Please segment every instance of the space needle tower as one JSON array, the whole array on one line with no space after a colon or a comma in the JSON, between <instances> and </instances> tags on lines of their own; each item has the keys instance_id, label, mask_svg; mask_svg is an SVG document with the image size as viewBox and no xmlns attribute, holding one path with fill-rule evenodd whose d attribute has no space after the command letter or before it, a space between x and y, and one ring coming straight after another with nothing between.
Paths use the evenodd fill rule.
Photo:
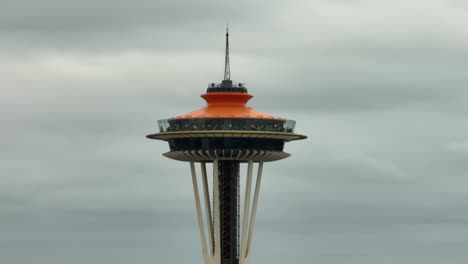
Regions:
<instances>
[{"instance_id":1,"label":"space needle tower","mask_svg":"<svg viewBox=\"0 0 468 264\"><path fill-rule=\"evenodd\" d=\"M191 172L202 249L205 264L249 264L261 181L264 163L280 160L291 156L283 151L285 143L306 138L306 136L294 133L295 121L273 116L256 110L246 105L252 97L243 83L233 83L230 76L229 47L229 33L227 29L226 34L225 66L224 79L219 83L210 83L205 93L200 96L207 102L206 106L198 110L171 118L158 121L159 132L147 136L147 138L168 141L170 151L162 154L168 158L189 163ZM245 163L247 171L242 181L246 186L240 186L241 163Z\"/></svg>"}]
</instances>

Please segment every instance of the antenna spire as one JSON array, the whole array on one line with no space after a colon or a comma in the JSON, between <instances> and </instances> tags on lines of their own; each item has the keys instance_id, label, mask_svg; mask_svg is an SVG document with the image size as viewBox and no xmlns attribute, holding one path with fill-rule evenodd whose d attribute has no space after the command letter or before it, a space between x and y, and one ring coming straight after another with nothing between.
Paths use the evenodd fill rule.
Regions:
<instances>
[{"instance_id":1,"label":"antenna spire","mask_svg":"<svg viewBox=\"0 0 468 264\"><path fill-rule=\"evenodd\" d=\"M226 42L225 59L225 67L224 76L224 80L230 80L230 69L229 52L229 32L228 23L227 21L226 32Z\"/></svg>"}]
</instances>

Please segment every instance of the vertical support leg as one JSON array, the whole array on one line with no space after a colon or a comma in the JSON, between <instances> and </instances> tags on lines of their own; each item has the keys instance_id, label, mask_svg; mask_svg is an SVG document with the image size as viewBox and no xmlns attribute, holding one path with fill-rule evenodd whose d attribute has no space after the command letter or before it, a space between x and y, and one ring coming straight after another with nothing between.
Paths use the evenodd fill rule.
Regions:
<instances>
[{"instance_id":1,"label":"vertical support leg","mask_svg":"<svg viewBox=\"0 0 468 264\"><path fill-rule=\"evenodd\" d=\"M206 163L201 161L201 169L203 185L205 208L208 233L210 246L207 246L206 235L201 204L195 166L195 162L190 162L195 201L201 241L204 259L205 264L220 264L223 262L221 254L221 239L222 235L220 206L221 202L221 194L220 185L222 182L219 175L221 168L218 160L213 160L213 212L210 204L209 185L208 187ZM251 159L248 163L244 202L240 239L239 260L239 264L249 264L250 255L252 244L252 240L256 219L256 215L263 168L263 162L259 162L254 195L252 204L251 202L252 180L254 163ZM252 205L252 210L249 209Z\"/></svg>"},{"instance_id":2,"label":"vertical support leg","mask_svg":"<svg viewBox=\"0 0 468 264\"><path fill-rule=\"evenodd\" d=\"M246 255L246 248L247 238L246 240L248 221L250 209L250 199L251 185L253 166L253 160L249 160L248 163L248 171L247 176L245 193L244 202L244 208L242 224L241 244L239 260L240 264L244 264L244 262Z\"/></svg>"},{"instance_id":3,"label":"vertical support leg","mask_svg":"<svg viewBox=\"0 0 468 264\"><path fill-rule=\"evenodd\" d=\"M221 262L221 253L220 236L221 238L220 231L220 223L219 200L219 177L218 160L214 160L213 163L213 189L214 203L213 208L214 206L214 213L213 211L214 217L214 231L213 229L214 235L214 255L213 253L214 259L214 263L216 264L220 264Z\"/></svg>"},{"instance_id":4,"label":"vertical support leg","mask_svg":"<svg viewBox=\"0 0 468 264\"><path fill-rule=\"evenodd\" d=\"M256 214L258 202L259 193L263 168L263 161L259 161L257 176L256 180L255 191L253 201L253 206L250 221L248 238L247 243L246 257L247 259L250 257L252 238L256 220Z\"/></svg>"},{"instance_id":5,"label":"vertical support leg","mask_svg":"<svg viewBox=\"0 0 468 264\"><path fill-rule=\"evenodd\" d=\"M206 218L208 231L208 235L210 247L210 251L209 252L210 256L214 256L214 238L213 221L211 209L209 190L207 178L206 162L201 162L202 179L204 192L205 204Z\"/></svg>"},{"instance_id":6,"label":"vertical support leg","mask_svg":"<svg viewBox=\"0 0 468 264\"><path fill-rule=\"evenodd\" d=\"M199 195L198 186L196 176L195 166L194 162L190 162L191 172L192 176L192 180L194 191L195 200L199 227L200 235L202 246L203 254L205 263L208 264L210 260L208 255L206 241L202 215L200 202Z\"/></svg>"}]
</instances>

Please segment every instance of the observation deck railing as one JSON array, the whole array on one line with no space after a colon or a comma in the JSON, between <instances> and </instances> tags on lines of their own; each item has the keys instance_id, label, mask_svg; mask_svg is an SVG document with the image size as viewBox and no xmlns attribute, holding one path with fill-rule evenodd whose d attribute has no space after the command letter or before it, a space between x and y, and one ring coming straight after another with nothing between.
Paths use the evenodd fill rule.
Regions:
<instances>
[{"instance_id":1,"label":"observation deck railing","mask_svg":"<svg viewBox=\"0 0 468 264\"><path fill-rule=\"evenodd\" d=\"M282 120L260 119L234 118L229 119L215 118L195 118L193 119L164 119L158 121L159 131L162 132L191 131L208 131L212 130L245 131L258 131L279 132L294 133L295 121L293 120Z\"/></svg>"},{"instance_id":2,"label":"observation deck railing","mask_svg":"<svg viewBox=\"0 0 468 264\"><path fill-rule=\"evenodd\" d=\"M236 88L246 88L245 83L235 83L233 81L229 87ZM227 87L222 85L224 84L220 83L209 83L207 88L214 88Z\"/></svg>"}]
</instances>

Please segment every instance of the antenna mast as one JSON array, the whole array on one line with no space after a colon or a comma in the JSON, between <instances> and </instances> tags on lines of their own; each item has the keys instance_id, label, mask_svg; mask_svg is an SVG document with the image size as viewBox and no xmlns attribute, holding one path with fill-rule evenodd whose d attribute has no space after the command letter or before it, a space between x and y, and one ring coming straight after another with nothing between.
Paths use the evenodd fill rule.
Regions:
<instances>
[{"instance_id":1,"label":"antenna mast","mask_svg":"<svg viewBox=\"0 0 468 264\"><path fill-rule=\"evenodd\" d=\"M224 76L224 80L230 80L230 70L229 53L229 35L228 26L227 24L226 33L226 43L225 60L225 67Z\"/></svg>"}]
</instances>

